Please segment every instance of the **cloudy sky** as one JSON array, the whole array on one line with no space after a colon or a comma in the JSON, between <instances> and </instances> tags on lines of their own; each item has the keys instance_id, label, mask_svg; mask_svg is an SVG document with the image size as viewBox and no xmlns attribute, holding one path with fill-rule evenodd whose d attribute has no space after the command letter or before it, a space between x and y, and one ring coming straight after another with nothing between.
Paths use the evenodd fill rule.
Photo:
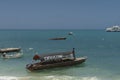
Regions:
<instances>
[{"instance_id":1,"label":"cloudy sky","mask_svg":"<svg viewBox=\"0 0 120 80\"><path fill-rule=\"evenodd\" d=\"M120 25L120 0L0 0L0 29L103 29L106 27L112 26L115 25Z\"/></svg>"}]
</instances>

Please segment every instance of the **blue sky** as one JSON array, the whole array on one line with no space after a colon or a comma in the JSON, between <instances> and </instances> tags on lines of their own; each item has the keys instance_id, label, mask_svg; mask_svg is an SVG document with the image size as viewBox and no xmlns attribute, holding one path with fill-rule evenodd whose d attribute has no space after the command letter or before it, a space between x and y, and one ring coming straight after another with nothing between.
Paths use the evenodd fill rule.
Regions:
<instances>
[{"instance_id":1,"label":"blue sky","mask_svg":"<svg viewBox=\"0 0 120 80\"><path fill-rule=\"evenodd\" d=\"M0 0L0 29L103 29L106 27L107 27L120 24L120 0Z\"/></svg>"}]
</instances>

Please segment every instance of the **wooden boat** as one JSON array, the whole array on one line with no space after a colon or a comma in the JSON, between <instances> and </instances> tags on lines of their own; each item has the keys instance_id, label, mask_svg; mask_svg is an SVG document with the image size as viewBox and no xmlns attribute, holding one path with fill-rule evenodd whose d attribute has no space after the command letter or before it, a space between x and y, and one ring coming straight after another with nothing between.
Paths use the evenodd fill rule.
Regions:
<instances>
[{"instance_id":1,"label":"wooden boat","mask_svg":"<svg viewBox=\"0 0 120 80\"><path fill-rule=\"evenodd\" d=\"M0 53L5 53L14 52L18 52L22 49L18 48L7 48L3 49L0 49Z\"/></svg>"},{"instance_id":2,"label":"wooden boat","mask_svg":"<svg viewBox=\"0 0 120 80\"><path fill-rule=\"evenodd\" d=\"M22 57L23 53L22 53L20 48L6 48L4 49L0 49L1 57L2 58L8 59L9 58L18 58Z\"/></svg>"},{"instance_id":3,"label":"wooden boat","mask_svg":"<svg viewBox=\"0 0 120 80\"><path fill-rule=\"evenodd\" d=\"M73 32L69 32L66 36L62 37L50 38L50 40L65 40L69 37L67 36L73 35Z\"/></svg>"},{"instance_id":4,"label":"wooden boat","mask_svg":"<svg viewBox=\"0 0 120 80\"><path fill-rule=\"evenodd\" d=\"M52 38L49 40L66 40L68 38L64 37L60 37L56 38Z\"/></svg>"},{"instance_id":5,"label":"wooden boat","mask_svg":"<svg viewBox=\"0 0 120 80\"><path fill-rule=\"evenodd\" d=\"M34 60L38 60L36 59L40 60L40 62L29 64L26 65L26 68L31 71L35 71L45 69L59 67L69 66L77 64L80 64L86 61L87 57L83 57L77 58L75 56L74 48L73 51L67 52L62 52L56 53L45 55L40 55L42 56L35 55L33 58Z\"/></svg>"}]
</instances>

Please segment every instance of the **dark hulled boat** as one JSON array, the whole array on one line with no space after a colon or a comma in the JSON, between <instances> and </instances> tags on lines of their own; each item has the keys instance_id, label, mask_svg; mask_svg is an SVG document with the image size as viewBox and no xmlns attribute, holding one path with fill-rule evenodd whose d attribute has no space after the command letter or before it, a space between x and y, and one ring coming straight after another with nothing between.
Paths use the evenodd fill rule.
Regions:
<instances>
[{"instance_id":1,"label":"dark hulled boat","mask_svg":"<svg viewBox=\"0 0 120 80\"><path fill-rule=\"evenodd\" d=\"M69 37L67 36L73 35L73 32L69 32L65 37L60 37L50 38L50 40L65 40Z\"/></svg>"},{"instance_id":2,"label":"dark hulled boat","mask_svg":"<svg viewBox=\"0 0 120 80\"><path fill-rule=\"evenodd\" d=\"M65 52L53 53L45 55L43 55L39 57L35 55L33 59L35 60L39 59L37 60L40 60L40 62L29 64L26 65L26 68L31 71L35 71L45 69L59 67L69 66L77 64L80 64L86 61L87 58L85 57L76 58L75 55L74 48L73 51L69 52ZM35 59L36 56L37 59Z\"/></svg>"},{"instance_id":3,"label":"dark hulled boat","mask_svg":"<svg viewBox=\"0 0 120 80\"><path fill-rule=\"evenodd\" d=\"M60 37L56 38L52 38L49 40L66 40L68 38L64 37Z\"/></svg>"}]
</instances>

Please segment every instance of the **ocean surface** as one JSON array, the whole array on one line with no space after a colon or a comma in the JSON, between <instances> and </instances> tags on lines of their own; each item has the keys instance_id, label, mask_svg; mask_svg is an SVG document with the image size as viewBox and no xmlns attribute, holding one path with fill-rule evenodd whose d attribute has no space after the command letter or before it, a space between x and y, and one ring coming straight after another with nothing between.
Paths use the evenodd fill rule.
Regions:
<instances>
[{"instance_id":1,"label":"ocean surface","mask_svg":"<svg viewBox=\"0 0 120 80\"><path fill-rule=\"evenodd\" d=\"M120 32L106 32L103 30L0 30L0 48L5 48L18 47L22 49L24 54L23 57L16 59L6 59L0 58L0 80L120 80ZM73 66L67 67L58 68L41 70L37 72L31 72L25 69L26 64L31 63L32 59L32 58L36 52L40 55L46 53L58 52L63 51L71 51L73 47L74 49L75 47L76 56L78 57L83 56L87 56L88 58L85 63ZM49 40L50 38L59 37L65 37L67 36L67 40ZM73 35L68 35L69 32L73 32ZM30 49L33 48L32 50Z\"/></svg>"}]
</instances>

